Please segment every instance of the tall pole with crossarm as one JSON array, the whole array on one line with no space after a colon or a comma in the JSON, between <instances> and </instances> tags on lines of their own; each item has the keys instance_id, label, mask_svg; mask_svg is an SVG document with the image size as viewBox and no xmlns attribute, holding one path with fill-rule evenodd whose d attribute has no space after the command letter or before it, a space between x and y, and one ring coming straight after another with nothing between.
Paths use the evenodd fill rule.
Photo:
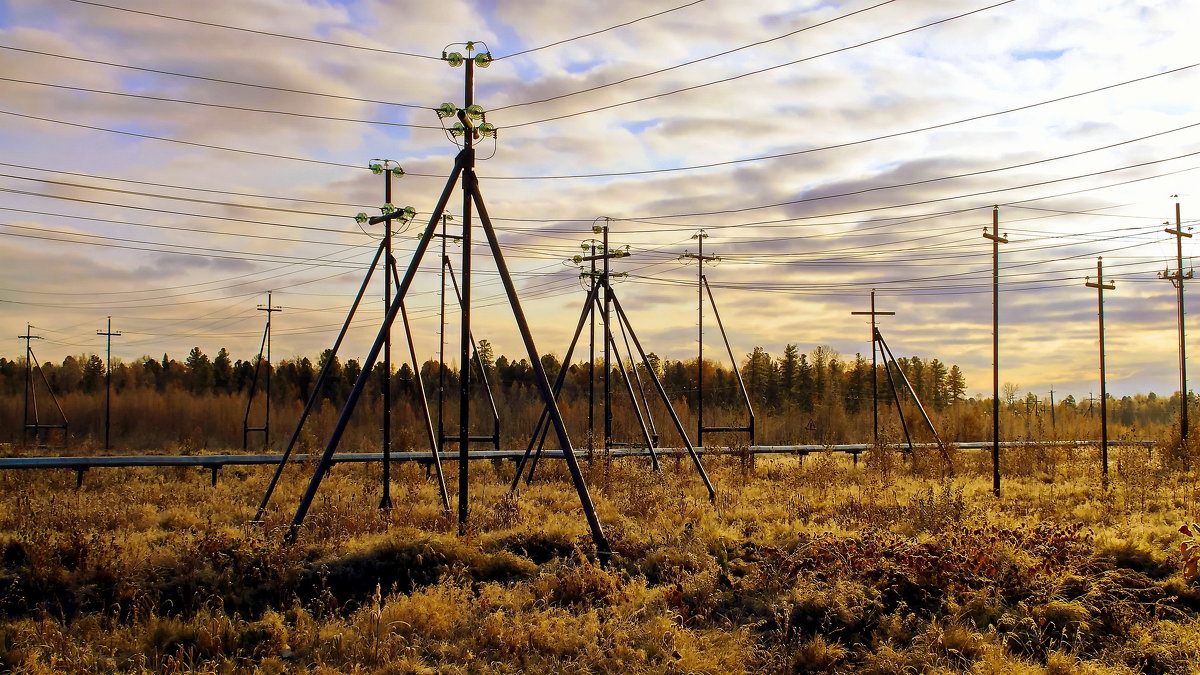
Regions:
<instances>
[{"instance_id":1,"label":"tall pole with crossarm","mask_svg":"<svg viewBox=\"0 0 1200 675\"><path fill-rule=\"evenodd\" d=\"M1159 274L1159 278L1168 279L1176 287L1177 297L1180 385L1180 443L1185 446L1189 434L1188 411L1188 397L1186 367L1186 356L1184 294L1184 281L1193 277L1192 271L1183 272L1182 237L1191 238L1192 234L1183 231L1181 225L1180 204L1175 202L1175 228L1171 229L1169 222L1163 224L1168 225L1165 231L1176 238L1177 250L1177 267L1174 273L1168 270Z\"/></svg>"},{"instance_id":2,"label":"tall pole with crossarm","mask_svg":"<svg viewBox=\"0 0 1200 675\"><path fill-rule=\"evenodd\" d=\"M111 412L111 371L112 367L111 350L112 337L121 335L120 331L113 332L111 316L107 318L107 331L96 331L97 335L105 336L107 343L105 417L105 450L111 449L110 440Z\"/></svg>"},{"instance_id":3,"label":"tall pole with crossarm","mask_svg":"<svg viewBox=\"0 0 1200 675\"><path fill-rule=\"evenodd\" d=\"M998 270L999 244L1008 243L1007 234L1003 236L999 235L998 218L998 207L993 207L993 224L991 233L985 226L983 234L984 238L989 239L992 243L993 275L993 378L993 443L992 452L993 474L993 492L996 497L1001 495L1000 453L999 345L998 334L999 313L998 306Z\"/></svg>"},{"instance_id":4,"label":"tall pole with crossarm","mask_svg":"<svg viewBox=\"0 0 1200 675\"><path fill-rule=\"evenodd\" d=\"M1104 329L1104 313L1103 296L1104 290L1114 290L1116 285L1112 282L1105 283L1103 279L1102 264L1102 258L1097 257L1097 282L1085 281L1085 286L1097 289L1098 309L1099 355L1100 385L1101 444L1103 482L1107 485L1109 472L1108 467L1108 448L1107 407Z\"/></svg>"},{"instance_id":5,"label":"tall pole with crossarm","mask_svg":"<svg viewBox=\"0 0 1200 675\"><path fill-rule=\"evenodd\" d=\"M877 365L877 335L876 316L894 316L896 312L888 311L877 311L875 301L876 291L872 289L870 299L870 312L852 311L851 315L867 315L871 316L872 374L873 430L873 442L878 445L879 439L878 396Z\"/></svg>"}]
</instances>

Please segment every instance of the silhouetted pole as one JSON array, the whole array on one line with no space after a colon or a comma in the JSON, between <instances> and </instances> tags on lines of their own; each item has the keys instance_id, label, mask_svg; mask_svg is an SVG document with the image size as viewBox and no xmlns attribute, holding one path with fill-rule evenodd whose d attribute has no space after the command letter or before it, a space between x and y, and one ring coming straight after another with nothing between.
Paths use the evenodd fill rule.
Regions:
<instances>
[{"instance_id":1,"label":"silhouetted pole","mask_svg":"<svg viewBox=\"0 0 1200 675\"><path fill-rule=\"evenodd\" d=\"M589 383L588 416L588 458L590 462L594 454L595 446L594 440L595 428L594 419L595 395L595 303L589 300L587 309L589 320L589 361L588 365ZM595 238L588 241L590 261L590 291L594 295L598 280L596 263L597 247Z\"/></svg>"},{"instance_id":2,"label":"silhouetted pole","mask_svg":"<svg viewBox=\"0 0 1200 675\"><path fill-rule=\"evenodd\" d=\"M604 257L602 261L601 285L605 289L602 319L603 327L603 341L604 385L603 389L604 407L604 448L606 452L611 448L612 426L613 419L610 381L611 377L611 355L610 346L612 342L611 331L611 296L609 254L609 228L607 220L601 228L602 239L601 252Z\"/></svg>"},{"instance_id":3,"label":"silhouetted pole","mask_svg":"<svg viewBox=\"0 0 1200 675\"><path fill-rule=\"evenodd\" d=\"M474 188L468 180L462 180L463 199L462 252L462 286L460 336L460 361L459 480L458 524L460 534L466 534L469 505L470 396L472 280L472 192ZM469 51L465 63L464 94L464 108L458 111L459 120L469 128L464 132L463 163L464 174L471 175L475 166L474 133L464 110L473 107L474 63Z\"/></svg>"},{"instance_id":4,"label":"silhouetted pole","mask_svg":"<svg viewBox=\"0 0 1200 675\"><path fill-rule=\"evenodd\" d=\"M871 319L872 375L873 429L873 442L878 445L879 437L877 365L877 336L876 315L894 316L896 312L876 312L875 297L875 290L873 289L870 296L871 308L869 312L853 311L851 315L869 315Z\"/></svg>"},{"instance_id":5,"label":"silhouetted pole","mask_svg":"<svg viewBox=\"0 0 1200 675\"><path fill-rule=\"evenodd\" d=\"M25 335L17 335L18 339L25 339L26 349L26 366L24 412L22 424L22 445L26 447L28 443L29 417L29 411L32 398L36 418L36 399L33 395L33 363L31 341L35 339L45 339L41 336L31 334L31 325L27 323L27 329ZM35 428L35 443L37 438Z\"/></svg>"},{"instance_id":6,"label":"silhouetted pole","mask_svg":"<svg viewBox=\"0 0 1200 675\"><path fill-rule=\"evenodd\" d=\"M272 364L272 319L273 313L282 311L282 307L272 305L272 292L268 291L268 302L266 306L261 305L257 306L257 311L263 311L267 312L266 335L266 358L265 381L265 393L264 436L264 448L269 446L271 398Z\"/></svg>"},{"instance_id":7,"label":"silhouetted pole","mask_svg":"<svg viewBox=\"0 0 1200 675\"><path fill-rule=\"evenodd\" d=\"M1177 201L1175 205L1176 224L1174 229L1170 228L1168 223L1165 232L1175 237L1177 245L1177 269L1173 274L1168 270L1158 276L1170 280L1177 291L1177 300L1180 384L1180 430L1181 446L1185 446L1189 431L1188 416L1188 397L1186 367L1184 288L1184 280L1193 278L1193 272L1189 270L1185 275L1182 265L1182 237L1190 238L1194 235L1182 231L1181 222L1180 205Z\"/></svg>"},{"instance_id":8,"label":"silhouetted pole","mask_svg":"<svg viewBox=\"0 0 1200 675\"><path fill-rule=\"evenodd\" d=\"M383 352L381 381L382 399L382 453L383 457L382 478L382 492L379 509L390 509L392 505L390 493L391 431L391 411L392 407L391 392L392 361L391 356L391 324L386 331ZM384 220L384 248L385 252L383 266L385 310L391 305L393 275L396 271L395 259L392 252L392 219ZM392 175L403 175L403 170L390 159L373 159L370 164L372 171L384 174L384 205L382 209L385 214L389 214L396 210L392 202ZM414 368L419 368L419 364L414 363Z\"/></svg>"},{"instance_id":9,"label":"silhouetted pole","mask_svg":"<svg viewBox=\"0 0 1200 675\"><path fill-rule=\"evenodd\" d=\"M111 315L107 319L107 331L96 331L97 335L105 336L107 343L106 380L105 417L105 450L110 449L111 399L111 370L112 366L111 349L112 337L121 335L120 331L114 332L112 329Z\"/></svg>"},{"instance_id":10,"label":"silhouetted pole","mask_svg":"<svg viewBox=\"0 0 1200 675\"><path fill-rule=\"evenodd\" d=\"M993 470L993 492L996 497L1001 495L1000 453L999 350L998 327L999 321L998 298L998 269L999 243L1008 243L1007 235L1000 236L998 225L998 207L994 207L992 233L985 226L983 234L984 238L989 239L992 243L993 272L992 276L993 296L993 446L992 450Z\"/></svg>"},{"instance_id":11,"label":"silhouetted pole","mask_svg":"<svg viewBox=\"0 0 1200 675\"><path fill-rule=\"evenodd\" d=\"M703 343L704 330L703 315L704 279L703 268L706 263L718 261L720 257L714 256L705 256L703 252L703 242L709 235L701 228L692 238L698 241L698 250L697 254L686 253L679 257L695 259L697 264L697 278L698 342L697 375L697 437L696 444L699 448L704 446L704 411Z\"/></svg>"},{"instance_id":12,"label":"silhouetted pole","mask_svg":"<svg viewBox=\"0 0 1200 675\"><path fill-rule=\"evenodd\" d=\"M1089 280L1085 282L1086 287L1097 288L1098 311L1100 390L1101 440L1102 469L1103 481L1107 485L1109 472L1108 467L1108 443L1106 378L1104 332L1104 315L1103 294L1104 290L1115 290L1115 282L1104 283L1102 273L1102 258L1097 257L1097 281L1093 283Z\"/></svg>"}]
</instances>

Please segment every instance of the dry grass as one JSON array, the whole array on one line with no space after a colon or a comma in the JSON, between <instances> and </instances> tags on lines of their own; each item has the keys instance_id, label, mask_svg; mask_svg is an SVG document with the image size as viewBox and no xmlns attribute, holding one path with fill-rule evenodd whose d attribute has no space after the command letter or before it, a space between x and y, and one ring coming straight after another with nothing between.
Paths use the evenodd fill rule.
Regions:
<instances>
[{"instance_id":1,"label":"dry grass","mask_svg":"<svg viewBox=\"0 0 1200 675\"><path fill-rule=\"evenodd\" d=\"M599 565L564 471L551 463L515 497L506 491L511 466L473 465L473 507L467 536L440 507L433 484L416 464L395 467L392 512L378 511L378 467L338 466L326 480L296 546L280 541L312 467L290 469L263 526L247 525L266 481L267 469L226 469L214 489L200 470L91 471L81 491L66 471L0 474L0 669L21 672L215 672L481 673L1000 672L1193 672L1200 660L1200 582L1181 573L1178 525L1200 519L1200 475L1139 449L1114 452L1110 486L1101 486L1094 452L1032 451L1008 455L1003 498L991 497L990 466L980 453L907 458L872 452L856 467L841 455L708 459L720 497L711 504L689 463L667 460L660 475L636 460L592 463L587 475L615 554L608 566Z\"/></svg>"}]
</instances>

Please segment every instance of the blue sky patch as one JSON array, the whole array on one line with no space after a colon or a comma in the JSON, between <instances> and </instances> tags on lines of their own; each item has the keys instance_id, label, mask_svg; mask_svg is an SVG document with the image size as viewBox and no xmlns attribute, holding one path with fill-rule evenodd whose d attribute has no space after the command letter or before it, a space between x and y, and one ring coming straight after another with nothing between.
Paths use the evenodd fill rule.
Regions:
<instances>
[{"instance_id":1,"label":"blue sky patch","mask_svg":"<svg viewBox=\"0 0 1200 675\"><path fill-rule=\"evenodd\" d=\"M634 134L639 134L646 129L654 126L658 124L660 120L656 119L625 123L620 126Z\"/></svg>"},{"instance_id":2,"label":"blue sky patch","mask_svg":"<svg viewBox=\"0 0 1200 675\"><path fill-rule=\"evenodd\" d=\"M1043 50L1019 50L1014 52L1013 55L1017 60L1033 60L1050 61L1055 60L1062 56L1066 51L1065 49L1045 49Z\"/></svg>"}]
</instances>

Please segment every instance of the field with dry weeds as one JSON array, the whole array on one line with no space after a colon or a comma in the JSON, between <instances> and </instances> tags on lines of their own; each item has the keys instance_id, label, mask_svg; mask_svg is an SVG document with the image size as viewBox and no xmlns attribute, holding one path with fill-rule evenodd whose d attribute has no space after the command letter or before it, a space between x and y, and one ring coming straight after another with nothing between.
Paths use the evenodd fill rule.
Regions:
<instances>
[{"instance_id":1,"label":"field with dry weeds","mask_svg":"<svg viewBox=\"0 0 1200 675\"><path fill-rule=\"evenodd\" d=\"M598 565L578 504L560 467L547 466L534 484L508 495L509 464L474 463L471 531L461 538L420 466L396 465L391 512L378 511L378 467L338 466L325 482L297 544L284 546L281 537L310 471L292 467L263 526L248 524L268 476L268 469L225 470L215 488L201 470L91 471L79 492L68 472L7 472L0 477L0 668L16 672L685 673L838 672L1194 672L1200 660L1200 582L1184 573L1179 527L1200 515L1200 474L1179 459L1130 448L1114 451L1112 481L1100 484L1096 451L1034 450L1006 454L1003 498L990 494L990 459L980 452L953 455L953 477L941 458L872 452L857 465L838 455L708 458L719 498L710 504L689 462L666 461L661 476L637 460L595 461L586 469L614 554L609 565Z\"/></svg>"}]
</instances>

